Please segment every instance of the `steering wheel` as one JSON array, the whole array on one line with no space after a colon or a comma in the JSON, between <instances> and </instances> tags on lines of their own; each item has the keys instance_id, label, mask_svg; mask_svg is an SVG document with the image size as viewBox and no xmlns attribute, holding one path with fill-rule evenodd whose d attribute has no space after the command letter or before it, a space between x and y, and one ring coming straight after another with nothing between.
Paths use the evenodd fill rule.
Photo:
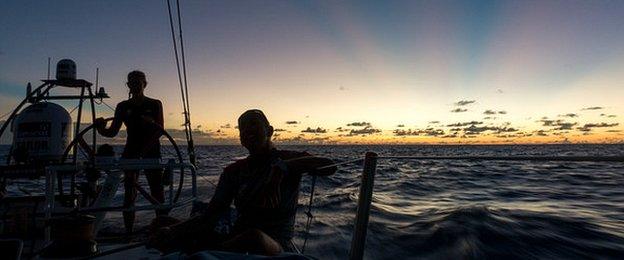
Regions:
<instances>
[{"instance_id":1,"label":"steering wheel","mask_svg":"<svg viewBox=\"0 0 624 260\"><path fill-rule=\"evenodd\" d=\"M95 166L95 152L84 139L84 135L90 130L95 131L95 122L79 132L69 144L65 150L61 162L64 163L67 161L70 152L73 148L82 150L88 157L88 162L91 166ZM145 121L156 127L159 132L159 137L154 139L144 147L147 148L152 147L159 140L161 136L165 136L171 144L175 152L177 163L183 163L183 156L177 144L170 134L162 127L154 122L146 120ZM173 199L173 203L176 203L179 199L183 188L185 172L184 167L180 167L180 172L175 195ZM137 186L138 192L145 197L146 193L141 188ZM115 119L114 117L104 119L105 124ZM153 204L159 203L148 197L145 198ZM61 178L59 178L59 186L63 187L60 183Z\"/></svg>"}]
</instances>

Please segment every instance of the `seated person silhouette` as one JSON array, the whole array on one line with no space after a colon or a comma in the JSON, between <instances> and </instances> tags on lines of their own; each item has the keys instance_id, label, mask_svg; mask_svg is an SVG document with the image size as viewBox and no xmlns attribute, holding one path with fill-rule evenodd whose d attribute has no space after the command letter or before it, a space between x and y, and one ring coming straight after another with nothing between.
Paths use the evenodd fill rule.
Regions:
<instances>
[{"instance_id":1,"label":"seated person silhouette","mask_svg":"<svg viewBox=\"0 0 624 260\"><path fill-rule=\"evenodd\" d=\"M164 124L162 104L159 100L150 98L144 95L144 90L147 85L146 77L143 72L134 70L127 75L127 85L129 89L129 99L121 102L116 106L114 119L110 127L107 128L103 118L98 118L95 123L97 131L102 135L108 137L113 137L117 135L121 127L122 123L126 126L127 136L126 143L121 157L127 159L159 159L161 156L159 139L162 134L161 130ZM163 173L161 169L157 170L145 170L147 180L150 187L150 193L154 200L159 203L164 203ZM130 170L124 171L124 186L125 190L124 199L124 207L129 207L133 206L137 195L136 193L135 186L138 181L138 171ZM132 233L135 217L135 211L124 211L123 214L125 227L128 234ZM167 211L157 210L156 215L167 214Z\"/></svg>"},{"instance_id":2,"label":"seated person silhouette","mask_svg":"<svg viewBox=\"0 0 624 260\"><path fill-rule=\"evenodd\" d=\"M302 174L329 175L336 171L336 166L318 170L314 169L333 164L331 159L312 156L308 153L276 149L272 143L273 128L262 111L254 109L244 112L238 119L240 142L249 152L249 156L226 167L221 175L213 197L203 213L188 220L159 230L150 239L148 246L154 247L164 252L171 252L179 250L190 252L206 249L266 255L275 255L285 251L294 251L291 243L294 233L294 226ZM230 234L220 235L213 230L220 217L229 210L233 201L238 215Z\"/></svg>"}]
</instances>

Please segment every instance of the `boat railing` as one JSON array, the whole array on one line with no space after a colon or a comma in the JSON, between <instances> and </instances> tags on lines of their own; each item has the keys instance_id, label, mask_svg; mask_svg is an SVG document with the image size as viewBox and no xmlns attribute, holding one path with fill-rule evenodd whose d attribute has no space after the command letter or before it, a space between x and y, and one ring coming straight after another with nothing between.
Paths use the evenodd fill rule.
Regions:
<instances>
[{"instance_id":1,"label":"boat railing","mask_svg":"<svg viewBox=\"0 0 624 260\"><path fill-rule=\"evenodd\" d=\"M342 162L318 168L317 170L349 164L363 162L363 168L355 218L354 230L352 236L351 244L349 252L349 259L354 260L363 259L365 247L367 229L372 201L374 186L374 178L378 160L409 160L442 161L456 160L465 161L519 161L580 162L615 162L620 163L624 162L624 156L527 156L523 155L513 156L380 156L373 152L367 152L363 159L354 160Z\"/></svg>"},{"instance_id":2,"label":"boat railing","mask_svg":"<svg viewBox=\"0 0 624 260\"><path fill-rule=\"evenodd\" d=\"M171 172L178 169L182 171L186 169L190 170L191 184L191 197L183 200L178 201L174 200L174 174L169 174L169 183L167 191L168 199L163 203L157 204L126 207L88 207L75 209L75 212L83 213L94 212L123 211L141 211L176 208L185 206L191 204L197 197L197 180L196 167L189 163L180 163L173 160L163 163L156 159L122 159L100 162L96 161L96 165L82 164L68 164L52 165L45 168L45 202L43 212L46 219L51 219L55 209L55 197L57 177L63 172L79 172L94 168L112 174L122 174L122 171L129 170L142 170L161 169ZM50 227L46 225L45 232L45 242L50 241Z\"/></svg>"}]
</instances>

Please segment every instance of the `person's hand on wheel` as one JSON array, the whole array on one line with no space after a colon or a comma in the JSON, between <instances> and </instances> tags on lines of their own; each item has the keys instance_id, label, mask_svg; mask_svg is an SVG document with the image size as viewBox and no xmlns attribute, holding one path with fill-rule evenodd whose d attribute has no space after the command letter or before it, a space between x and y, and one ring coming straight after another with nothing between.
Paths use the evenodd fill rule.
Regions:
<instances>
[{"instance_id":1,"label":"person's hand on wheel","mask_svg":"<svg viewBox=\"0 0 624 260\"><path fill-rule=\"evenodd\" d=\"M95 127L97 130L101 130L106 128L106 121L105 119L100 117L101 118L96 118L94 122Z\"/></svg>"}]
</instances>

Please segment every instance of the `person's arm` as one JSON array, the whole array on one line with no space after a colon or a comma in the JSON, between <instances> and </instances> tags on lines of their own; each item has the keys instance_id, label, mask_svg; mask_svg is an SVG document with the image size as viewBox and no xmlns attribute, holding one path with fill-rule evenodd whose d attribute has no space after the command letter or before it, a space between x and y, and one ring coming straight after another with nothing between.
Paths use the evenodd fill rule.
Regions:
<instances>
[{"instance_id":1,"label":"person's arm","mask_svg":"<svg viewBox=\"0 0 624 260\"><path fill-rule=\"evenodd\" d=\"M334 164L333 160L324 157L310 156L303 156L305 157L293 158L295 159L284 160L288 170L288 173L296 173L298 174L307 173L311 175L326 176L334 174L337 170L337 166L328 167L324 167ZM319 169L321 167L325 168Z\"/></svg>"},{"instance_id":2,"label":"person's arm","mask_svg":"<svg viewBox=\"0 0 624 260\"><path fill-rule=\"evenodd\" d=\"M97 118L95 122L93 122L97 125L95 126L98 133L106 137L115 137L118 133L121 127L122 123L121 116L123 112L123 107L121 103L116 106L115 112L115 116L110 127L106 129L106 125L103 118Z\"/></svg>"},{"instance_id":3,"label":"person's arm","mask_svg":"<svg viewBox=\"0 0 624 260\"><path fill-rule=\"evenodd\" d=\"M162 102L159 100L157 100L157 108L156 117L155 119L157 124L163 128L164 130L164 120Z\"/></svg>"},{"instance_id":4,"label":"person's arm","mask_svg":"<svg viewBox=\"0 0 624 260\"><path fill-rule=\"evenodd\" d=\"M306 153L303 156L285 160L279 159L273 163L271 171L264 187L260 192L257 198L260 207L274 208L279 207L280 199L280 186L284 177L290 175L300 175L305 173L317 176L327 176L336 172L337 166L325 167L334 164L332 160L327 158L312 156Z\"/></svg>"}]
</instances>

